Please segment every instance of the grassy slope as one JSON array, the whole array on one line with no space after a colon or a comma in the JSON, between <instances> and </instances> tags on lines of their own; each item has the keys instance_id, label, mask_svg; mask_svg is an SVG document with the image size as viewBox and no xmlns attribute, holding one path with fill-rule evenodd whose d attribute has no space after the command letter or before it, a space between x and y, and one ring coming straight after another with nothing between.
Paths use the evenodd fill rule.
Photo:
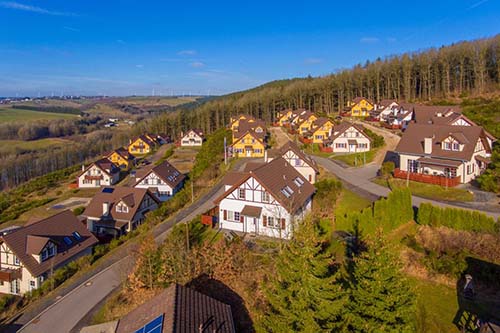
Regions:
<instances>
[{"instance_id":1,"label":"grassy slope","mask_svg":"<svg viewBox=\"0 0 500 333\"><path fill-rule=\"evenodd\" d=\"M51 119L69 119L76 118L76 115L69 114L51 113L34 111L19 109L14 109L7 107L2 107L0 110L0 123L4 122L23 121L27 121Z\"/></svg>"},{"instance_id":2,"label":"grassy slope","mask_svg":"<svg viewBox=\"0 0 500 333\"><path fill-rule=\"evenodd\" d=\"M411 181L410 180L409 185L410 189L413 195L431 199L452 201L467 202L474 200L473 194L464 189L456 188L451 187L447 188L437 185L423 183ZM383 186L392 187L390 188L406 187L406 180L393 178L389 179L389 184L383 179L379 178L372 180L378 184Z\"/></svg>"},{"instance_id":3,"label":"grassy slope","mask_svg":"<svg viewBox=\"0 0 500 333\"><path fill-rule=\"evenodd\" d=\"M419 313L423 319L422 324L425 328L420 332L459 332L453 322L454 317L458 309L456 290L445 285L412 277L408 278L417 296ZM344 217L346 213L359 210L369 206L369 201L348 190L344 189L336 207L335 215L336 221L336 230L350 230L351 226L347 222ZM409 233L414 233L416 228L414 223L409 223L398 228L391 233L388 237L396 251L402 247L400 240Z\"/></svg>"},{"instance_id":4,"label":"grassy slope","mask_svg":"<svg viewBox=\"0 0 500 333\"><path fill-rule=\"evenodd\" d=\"M30 141L16 140L0 140L0 151L4 147L8 147L10 150L18 148L20 149L34 151L41 149L44 149L57 146L61 146L71 144L73 143L73 141L59 138L48 138L44 139Z\"/></svg>"},{"instance_id":5,"label":"grassy slope","mask_svg":"<svg viewBox=\"0 0 500 333\"><path fill-rule=\"evenodd\" d=\"M373 149L365 153L356 153L340 155L336 155L332 157L333 159L341 161L351 166L363 166L366 159L366 164L372 162L377 153L378 149Z\"/></svg>"}]
</instances>

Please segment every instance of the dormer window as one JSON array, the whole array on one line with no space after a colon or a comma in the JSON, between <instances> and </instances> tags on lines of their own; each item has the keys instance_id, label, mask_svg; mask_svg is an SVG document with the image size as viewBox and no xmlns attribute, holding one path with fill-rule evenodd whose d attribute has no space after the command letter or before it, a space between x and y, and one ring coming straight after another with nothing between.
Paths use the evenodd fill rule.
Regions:
<instances>
[{"instance_id":1,"label":"dormer window","mask_svg":"<svg viewBox=\"0 0 500 333\"><path fill-rule=\"evenodd\" d=\"M116 206L116 210L117 212L128 213L128 206L122 203L120 203Z\"/></svg>"},{"instance_id":2,"label":"dormer window","mask_svg":"<svg viewBox=\"0 0 500 333\"><path fill-rule=\"evenodd\" d=\"M443 147L444 150L451 150L451 143L447 142L444 142Z\"/></svg>"},{"instance_id":3,"label":"dormer window","mask_svg":"<svg viewBox=\"0 0 500 333\"><path fill-rule=\"evenodd\" d=\"M453 143L452 146L452 150L455 151L459 151L460 149L460 144L458 143Z\"/></svg>"},{"instance_id":4,"label":"dormer window","mask_svg":"<svg viewBox=\"0 0 500 333\"><path fill-rule=\"evenodd\" d=\"M56 248L54 244L49 242L45 248L42 251L40 255L41 261L47 260L49 258L54 256L56 252Z\"/></svg>"}]
</instances>

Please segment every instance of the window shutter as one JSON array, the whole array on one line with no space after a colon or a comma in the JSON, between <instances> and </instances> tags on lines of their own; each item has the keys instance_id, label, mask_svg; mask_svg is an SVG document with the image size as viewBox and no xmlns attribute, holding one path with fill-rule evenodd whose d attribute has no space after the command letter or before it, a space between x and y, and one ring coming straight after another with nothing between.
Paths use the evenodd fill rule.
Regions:
<instances>
[{"instance_id":1,"label":"window shutter","mask_svg":"<svg viewBox=\"0 0 500 333\"><path fill-rule=\"evenodd\" d=\"M224 220L227 220L227 210L223 210L223 214Z\"/></svg>"},{"instance_id":2,"label":"window shutter","mask_svg":"<svg viewBox=\"0 0 500 333\"><path fill-rule=\"evenodd\" d=\"M286 228L286 222L285 218L282 218L281 221L281 228L284 229Z\"/></svg>"},{"instance_id":3,"label":"window shutter","mask_svg":"<svg viewBox=\"0 0 500 333\"><path fill-rule=\"evenodd\" d=\"M243 223L244 221L244 216L240 214L240 222Z\"/></svg>"},{"instance_id":4,"label":"window shutter","mask_svg":"<svg viewBox=\"0 0 500 333\"><path fill-rule=\"evenodd\" d=\"M267 226L267 216L264 215L263 218L263 226Z\"/></svg>"}]
</instances>

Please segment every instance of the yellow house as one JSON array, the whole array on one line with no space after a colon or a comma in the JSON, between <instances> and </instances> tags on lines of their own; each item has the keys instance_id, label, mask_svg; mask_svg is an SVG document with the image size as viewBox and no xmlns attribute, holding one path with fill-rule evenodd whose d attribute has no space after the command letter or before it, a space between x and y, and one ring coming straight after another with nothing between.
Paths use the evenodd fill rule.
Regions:
<instances>
[{"instance_id":1,"label":"yellow house","mask_svg":"<svg viewBox=\"0 0 500 333\"><path fill-rule=\"evenodd\" d=\"M282 111L278 112L277 118L277 122L279 125L280 126L284 126L290 123L290 119L292 116L292 110L290 109L289 109Z\"/></svg>"},{"instance_id":2,"label":"yellow house","mask_svg":"<svg viewBox=\"0 0 500 333\"><path fill-rule=\"evenodd\" d=\"M297 130L300 135L304 135L312 129L314 122L318 119L314 114L310 114L303 118L304 119L300 124L299 122Z\"/></svg>"},{"instance_id":3,"label":"yellow house","mask_svg":"<svg viewBox=\"0 0 500 333\"><path fill-rule=\"evenodd\" d=\"M232 142L234 143L245 134L249 131L252 131L254 135L262 141L264 141L267 135L267 131L265 123L261 120L255 120L249 121L245 119L238 120L239 124L232 132Z\"/></svg>"},{"instance_id":4,"label":"yellow house","mask_svg":"<svg viewBox=\"0 0 500 333\"><path fill-rule=\"evenodd\" d=\"M242 114L233 118L232 116L230 119L230 127L232 131L237 131L238 129L240 120L243 120L248 122L249 123L255 122L255 118L249 115L246 115Z\"/></svg>"},{"instance_id":5,"label":"yellow house","mask_svg":"<svg viewBox=\"0 0 500 333\"><path fill-rule=\"evenodd\" d=\"M130 154L126 148L121 147L113 151L106 156L108 159L123 170L129 171L132 167L133 166L135 157L131 154Z\"/></svg>"},{"instance_id":6,"label":"yellow house","mask_svg":"<svg viewBox=\"0 0 500 333\"><path fill-rule=\"evenodd\" d=\"M352 102L348 102L347 106L349 115L353 117L366 117L370 115L370 110L371 112L374 108L374 104L370 101L367 99L363 97L356 97Z\"/></svg>"},{"instance_id":7,"label":"yellow house","mask_svg":"<svg viewBox=\"0 0 500 333\"><path fill-rule=\"evenodd\" d=\"M312 131L311 129L312 134L311 137L313 141L313 143L323 143L325 139L329 138L333 131L334 123L328 119L324 118L319 118L314 124Z\"/></svg>"},{"instance_id":8,"label":"yellow house","mask_svg":"<svg viewBox=\"0 0 500 333\"><path fill-rule=\"evenodd\" d=\"M242 136L235 142L234 142L232 146L233 154L236 157L264 157L265 145L258 137L253 131L247 131L247 133Z\"/></svg>"},{"instance_id":9,"label":"yellow house","mask_svg":"<svg viewBox=\"0 0 500 333\"><path fill-rule=\"evenodd\" d=\"M143 135L142 135L137 138L133 140L131 140L129 145L128 148L128 152L132 154L141 155L147 154L151 152L154 149L155 143L148 138L147 136Z\"/></svg>"}]
</instances>

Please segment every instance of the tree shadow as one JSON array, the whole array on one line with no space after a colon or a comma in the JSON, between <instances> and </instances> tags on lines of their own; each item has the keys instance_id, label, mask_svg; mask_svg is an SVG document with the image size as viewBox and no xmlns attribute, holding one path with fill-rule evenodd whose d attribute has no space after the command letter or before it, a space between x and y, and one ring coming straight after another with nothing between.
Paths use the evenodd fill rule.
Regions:
<instances>
[{"instance_id":1,"label":"tree shadow","mask_svg":"<svg viewBox=\"0 0 500 333\"><path fill-rule=\"evenodd\" d=\"M398 154L393 151L387 151L384 157L383 162L392 162L394 163L396 168L399 168L399 158Z\"/></svg>"},{"instance_id":2,"label":"tree shadow","mask_svg":"<svg viewBox=\"0 0 500 333\"><path fill-rule=\"evenodd\" d=\"M467 267L462 276L456 283L457 297L459 308L453 321L454 325L462 332L498 332L500 329L500 265L488 262L476 258L468 257L466 259Z\"/></svg>"},{"instance_id":3,"label":"tree shadow","mask_svg":"<svg viewBox=\"0 0 500 333\"><path fill-rule=\"evenodd\" d=\"M190 281L186 286L192 288L201 293L231 306L231 309L235 326L236 332L249 333L254 333L255 331L251 317L245 305L245 301L233 290L226 285L221 281L209 278L207 275L203 274Z\"/></svg>"}]
</instances>

